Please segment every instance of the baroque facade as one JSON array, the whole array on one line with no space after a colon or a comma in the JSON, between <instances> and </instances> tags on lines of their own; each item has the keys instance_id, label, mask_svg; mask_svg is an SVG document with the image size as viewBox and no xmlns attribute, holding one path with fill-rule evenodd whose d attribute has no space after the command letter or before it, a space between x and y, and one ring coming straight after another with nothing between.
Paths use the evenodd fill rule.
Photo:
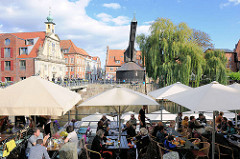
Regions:
<instances>
[{"instance_id":1,"label":"baroque facade","mask_svg":"<svg viewBox=\"0 0 240 159\"><path fill-rule=\"evenodd\" d=\"M58 78L64 78L66 64L65 66L64 57L60 49L60 41L59 37L55 33L53 19L49 13L46 24L46 31L38 32L28 32L12 33L8 33L0 34L0 38L1 58L0 57L1 64L0 77L0 81L4 82L11 81L16 82L24 79L33 75L38 75L44 78L52 80Z\"/></svg>"}]
</instances>

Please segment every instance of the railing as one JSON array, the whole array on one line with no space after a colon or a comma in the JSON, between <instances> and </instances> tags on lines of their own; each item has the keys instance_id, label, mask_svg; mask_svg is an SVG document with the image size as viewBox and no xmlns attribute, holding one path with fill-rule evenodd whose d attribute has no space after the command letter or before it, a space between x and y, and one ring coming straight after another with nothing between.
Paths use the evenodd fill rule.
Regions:
<instances>
[{"instance_id":1,"label":"railing","mask_svg":"<svg viewBox=\"0 0 240 159\"><path fill-rule=\"evenodd\" d=\"M111 85L117 84L115 85L122 84L131 84L132 86L136 86L140 84L143 84L143 82L137 81L121 81L105 80L92 80L80 79L82 80L76 79L72 79L70 80L58 81L56 80L55 82L51 81L54 83L60 85L64 87L69 87L69 88L73 87L77 87L84 86L88 84L113 84ZM10 81L6 82L1 82L0 80L0 87L4 87L3 88L11 85L15 83L15 82Z\"/></svg>"}]
</instances>

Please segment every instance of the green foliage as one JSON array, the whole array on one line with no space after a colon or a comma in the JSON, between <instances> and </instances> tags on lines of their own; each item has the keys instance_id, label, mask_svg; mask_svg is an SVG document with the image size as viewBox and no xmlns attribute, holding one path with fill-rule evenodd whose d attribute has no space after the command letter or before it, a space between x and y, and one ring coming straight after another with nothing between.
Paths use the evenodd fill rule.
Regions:
<instances>
[{"instance_id":1,"label":"green foliage","mask_svg":"<svg viewBox=\"0 0 240 159\"><path fill-rule=\"evenodd\" d=\"M227 68L226 70L227 59L225 55L224 51L218 50L207 50L205 53L206 64L205 69L205 74L210 80L211 81L218 81L219 83L226 84L227 82Z\"/></svg>"},{"instance_id":2,"label":"green foliage","mask_svg":"<svg viewBox=\"0 0 240 159\"><path fill-rule=\"evenodd\" d=\"M194 87L198 87L203 76L211 81L215 80L221 83L225 84L227 80L226 76L226 72L227 72L225 67L227 60L223 52L219 51L208 50L204 57L203 48L205 47L212 46L211 39L206 33L189 28L186 23L181 23L177 25L173 24L169 19L158 18L152 25L150 28L150 35L148 36L141 34L137 36L137 42L142 52L143 62L145 64L147 75L155 80L159 80L160 85L163 86L169 85L179 81L184 84L189 85L190 82Z\"/></svg>"},{"instance_id":3,"label":"green foliage","mask_svg":"<svg viewBox=\"0 0 240 159\"><path fill-rule=\"evenodd\" d=\"M238 81L240 80L240 72L231 72L229 75L229 77L231 80Z\"/></svg>"},{"instance_id":4,"label":"green foliage","mask_svg":"<svg viewBox=\"0 0 240 159\"><path fill-rule=\"evenodd\" d=\"M179 81L187 85L189 84L190 80L194 80L193 81L194 86L198 86L203 72L203 67L204 61L202 49L197 44L192 38L192 30L185 23L181 23L178 25L174 25L170 20L166 19L158 18L152 25L150 29L150 35L146 37L143 33L137 37L137 42L143 54L142 56L145 57L145 61L146 69L148 76L154 79L159 79L162 86L169 85Z\"/></svg>"}]
</instances>

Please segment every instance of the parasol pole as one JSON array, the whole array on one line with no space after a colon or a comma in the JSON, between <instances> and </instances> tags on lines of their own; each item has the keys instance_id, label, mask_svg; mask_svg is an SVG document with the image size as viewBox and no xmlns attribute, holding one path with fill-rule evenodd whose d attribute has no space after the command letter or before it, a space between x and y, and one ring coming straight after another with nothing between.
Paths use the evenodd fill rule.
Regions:
<instances>
[{"instance_id":1,"label":"parasol pole","mask_svg":"<svg viewBox=\"0 0 240 159\"><path fill-rule=\"evenodd\" d=\"M235 125L236 129L238 126L237 113L236 109L235 111Z\"/></svg>"},{"instance_id":2,"label":"parasol pole","mask_svg":"<svg viewBox=\"0 0 240 159\"><path fill-rule=\"evenodd\" d=\"M215 147L215 111L213 111L213 125L212 138L212 159L214 159Z\"/></svg>"}]
</instances>

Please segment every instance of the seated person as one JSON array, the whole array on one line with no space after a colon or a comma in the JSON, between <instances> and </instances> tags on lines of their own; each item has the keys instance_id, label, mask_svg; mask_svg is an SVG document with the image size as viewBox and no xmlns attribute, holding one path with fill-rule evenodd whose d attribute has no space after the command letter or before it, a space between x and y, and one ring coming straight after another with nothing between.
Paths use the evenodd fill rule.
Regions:
<instances>
[{"instance_id":1,"label":"seated person","mask_svg":"<svg viewBox=\"0 0 240 159\"><path fill-rule=\"evenodd\" d=\"M99 120L103 122L104 127L108 127L109 123L110 125L110 121L111 120L107 119L106 115L103 115L101 119Z\"/></svg>"},{"instance_id":2,"label":"seated person","mask_svg":"<svg viewBox=\"0 0 240 159\"><path fill-rule=\"evenodd\" d=\"M136 128L137 122L136 118L135 118L134 114L131 114L131 117L129 121L131 125L135 128Z\"/></svg>"},{"instance_id":3,"label":"seated person","mask_svg":"<svg viewBox=\"0 0 240 159\"><path fill-rule=\"evenodd\" d=\"M227 121L228 121L226 117L224 117L223 116L222 121L217 127L220 132L221 130L221 132L226 134L227 133L227 129L228 125L227 127Z\"/></svg>"},{"instance_id":4,"label":"seated person","mask_svg":"<svg viewBox=\"0 0 240 159\"><path fill-rule=\"evenodd\" d=\"M36 141L36 145L30 148L29 156L28 159L43 159L43 157L46 159L50 159L50 158L47 152L46 147L43 146L43 140L41 139L37 139Z\"/></svg>"},{"instance_id":5,"label":"seated person","mask_svg":"<svg viewBox=\"0 0 240 159\"><path fill-rule=\"evenodd\" d=\"M160 126L159 129L156 134L157 142L162 143L164 143L165 139L167 135L167 134L164 130L164 126Z\"/></svg>"},{"instance_id":6,"label":"seated person","mask_svg":"<svg viewBox=\"0 0 240 159\"><path fill-rule=\"evenodd\" d=\"M43 137L44 136L40 133L40 129L38 128L34 128L33 130L34 134L28 139L28 142L26 152L27 157L29 154L30 149L34 146L36 145L37 138L38 139L42 139L43 139L43 140L43 144L44 146L46 142L49 137L49 134L44 137L44 140Z\"/></svg>"},{"instance_id":7,"label":"seated person","mask_svg":"<svg viewBox=\"0 0 240 159\"><path fill-rule=\"evenodd\" d=\"M188 116L185 116L183 120L182 121L182 131L183 133L186 132L189 126L188 120L189 120Z\"/></svg>"},{"instance_id":8,"label":"seated person","mask_svg":"<svg viewBox=\"0 0 240 159\"><path fill-rule=\"evenodd\" d=\"M199 118L196 119L199 120L199 121L202 125L203 123L206 124L207 122L205 117L202 113L199 114Z\"/></svg>"},{"instance_id":9,"label":"seated person","mask_svg":"<svg viewBox=\"0 0 240 159\"><path fill-rule=\"evenodd\" d=\"M170 137L169 135L166 141L165 139L164 146L165 148L171 150L175 149L177 146L173 144L174 140L174 138L171 134Z\"/></svg>"},{"instance_id":10,"label":"seated person","mask_svg":"<svg viewBox=\"0 0 240 159\"><path fill-rule=\"evenodd\" d=\"M224 113L222 112L221 111L216 119L215 118L216 125L217 127L220 123L221 124L223 117Z\"/></svg>"},{"instance_id":11,"label":"seated person","mask_svg":"<svg viewBox=\"0 0 240 159\"><path fill-rule=\"evenodd\" d=\"M200 122L197 122L194 116L190 116L189 127L191 130L199 128L203 128L204 126L200 124L198 123Z\"/></svg>"},{"instance_id":12,"label":"seated person","mask_svg":"<svg viewBox=\"0 0 240 159\"><path fill-rule=\"evenodd\" d=\"M104 134L105 132L101 129L96 132L96 136L94 138L92 142L91 149L91 150L101 153L102 157L107 158L111 158L112 154L112 152L106 151L103 150L102 141L103 143ZM99 155L95 153L90 153L90 158L93 159L99 159Z\"/></svg>"},{"instance_id":13,"label":"seated person","mask_svg":"<svg viewBox=\"0 0 240 159\"><path fill-rule=\"evenodd\" d=\"M190 116L189 127L188 131L190 131L188 132L192 134L190 135L194 138L196 138L198 135L198 133L193 133L193 129L194 130L201 128L204 128L203 124L202 126L198 121L197 122L194 116Z\"/></svg>"},{"instance_id":14,"label":"seated person","mask_svg":"<svg viewBox=\"0 0 240 159\"><path fill-rule=\"evenodd\" d=\"M237 133L236 130L233 125L232 121L228 121L227 124L228 128L227 126L227 131L228 135L232 135Z\"/></svg>"},{"instance_id":15,"label":"seated person","mask_svg":"<svg viewBox=\"0 0 240 159\"><path fill-rule=\"evenodd\" d=\"M132 126L129 121L126 123L126 128L123 129L123 131L127 131L127 138L134 137L136 136L136 134L135 130Z\"/></svg>"},{"instance_id":16,"label":"seated person","mask_svg":"<svg viewBox=\"0 0 240 159\"><path fill-rule=\"evenodd\" d=\"M141 151L141 155L142 154L146 153L147 148L150 142L150 139L148 135L148 130L145 128L141 128L140 131L139 136L136 137L137 140L136 145L139 152Z\"/></svg>"},{"instance_id":17,"label":"seated person","mask_svg":"<svg viewBox=\"0 0 240 159\"><path fill-rule=\"evenodd\" d=\"M153 128L152 136L156 137L156 135L160 128L161 126L162 128L163 124L162 122L158 122L157 124L158 125Z\"/></svg>"},{"instance_id":18,"label":"seated person","mask_svg":"<svg viewBox=\"0 0 240 159\"><path fill-rule=\"evenodd\" d=\"M102 130L105 132L105 136L108 136L109 127L104 127L104 123L100 120L98 123L97 131L101 129Z\"/></svg>"},{"instance_id":19,"label":"seated person","mask_svg":"<svg viewBox=\"0 0 240 159\"><path fill-rule=\"evenodd\" d=\"M66 130L68 134L68 135L64 141L64 143L71 142L78 142L78 138L77 134L73 128L73 126L68 126L66 129Z\"/></svg>"}]
</instances>

